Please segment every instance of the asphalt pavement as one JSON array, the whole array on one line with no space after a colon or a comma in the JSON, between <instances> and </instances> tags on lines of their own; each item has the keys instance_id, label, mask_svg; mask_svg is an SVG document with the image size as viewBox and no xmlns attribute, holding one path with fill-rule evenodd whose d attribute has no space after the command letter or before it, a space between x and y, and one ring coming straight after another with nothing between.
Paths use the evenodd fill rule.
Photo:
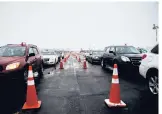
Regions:
<instances>
[{"instance_id":1,"label":"asphalt pavement","mask_svg":"<svg viewBox=\"0 0 162 114\"><path fill-rule=\"evenodd\" d=\"M100 65L95 64L93 65L87 62L88 69L83 69L83 57L81 57L82 61L80 64L72 55L64 65L64 69L59 69L59 63L56 67L56 69L52 66L45 69L43 78L39 80L35 80L38 97L42 102L41 108L36 110L21 110L22 106L25 101L25 96L26 92L25 87L22 83L18 82L15 80L8 81L6 82L1 80L0 86L1 90L0 97L1 102L0 109L0 114L11 114L15 113L20 114L145 114L143 113L152 114L158 114L157 110L158 104L157 97L153 97L148 94L146 86L145 81L141 79L133 79L120 78L120 91L121 99L127 104L127 108L108 108L105 104L103 100L109 98L109 95L112 77L112 72L108 70L103 70ZM132 76L134 76L132 72Z\"/></svg>"}]
</instances>

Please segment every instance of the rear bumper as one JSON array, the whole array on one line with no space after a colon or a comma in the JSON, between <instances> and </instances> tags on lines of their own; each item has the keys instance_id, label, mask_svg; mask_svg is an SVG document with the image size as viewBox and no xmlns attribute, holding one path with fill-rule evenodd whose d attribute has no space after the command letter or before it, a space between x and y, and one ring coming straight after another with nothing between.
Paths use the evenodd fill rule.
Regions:
<instances>
[{"instance_id":1,"label":"rear bumper","mask_svg":"<svg viewBox=\"0 0 162 114\"><path fill-rule=\"evenodd\" d=\"M139 72L142 77L146 78L146 72L148 68L147 67L147 66L141 64L139 67Z\"/></svg>"}]
</instances>

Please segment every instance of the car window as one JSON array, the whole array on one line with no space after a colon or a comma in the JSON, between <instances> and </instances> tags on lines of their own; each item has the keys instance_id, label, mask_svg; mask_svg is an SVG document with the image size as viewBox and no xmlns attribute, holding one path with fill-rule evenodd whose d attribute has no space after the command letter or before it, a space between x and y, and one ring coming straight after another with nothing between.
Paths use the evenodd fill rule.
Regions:
<instances>
[{"instance_id":1,"label":"car window","mask_svg":"<svg viewBox=\"0 0 162 114\"><path fill-rule=\"evenodd\" d=\"M116 53L123 54L139 54L140 53L139 50L138 51L135 47L131 46L120 46L116 47Z\"/></svg>"},{"instance_id":2,"label":"car window","mask_svg":"<svg viewBox=\"0 0 162 114\"><path fill-rule=\"evenodd\" d=\"M115 48L113 47L111 47L110 50L111 51L115 52Z\"/></svg>"},{"instance_id":3,"label":"car window","mask_svg":"<svg viewBox=\"0 0 162 114\"><path fill-rule=\"evenodd\" d=\"M104 51L106 51L108 47L106 47L105 46Z\"/></svg>"},{"instance_id":4,"label":"car window","mask_svg":"<svg viewBox=\"0 0 162 114\"><path fill-rule=\"evenodd\" d=\"M55 52L53 52L53 55L57 55L57 53Z\"/></svg>"},{"instance_id":5,"label":"car window","mask_svg":"<svg viewBox=\"0 0 162 114\"><path fill-rule=\"evenodd\" d=\"M106 51L107 52L109 52L110 48L109 46Z\"/></svg>"},{"instance_id":6,"label":"car window","mask_svg":"<svg viewBox=\"0 0 162 114\"><path fill-rule=\"evenodd\" d=\"M33 48L33 50L36 56L38 54L38 50L35 48Z\"/></svg>"},{"instance_id":7,"label":"car window","mask_svg":"<svg viewBox=\"0 0 162 114\"><path fill-rule=\"evenodd\" d=\"M94 50L93 55L102 55L104 53L101 51L95 51Z\"/></svg>"},{"instance_id":8,"label":"car window","mask_svg":"<svg viewBox=\"0 0 162 114\"><path fill-rule=\"evenodd\" d=\"M30 47L29 50L29 54L34 53L33 48Z\"/></svg>"},{"instance_id":9,"label":"car window","mask_svg":"<svg viewBox=\"0 0 162 114\"><path fill-rule=\"evenodd\" d=\"M158 45L156 45L151 51L151 53L158 54Z\"/></svg>"}]
</instances>

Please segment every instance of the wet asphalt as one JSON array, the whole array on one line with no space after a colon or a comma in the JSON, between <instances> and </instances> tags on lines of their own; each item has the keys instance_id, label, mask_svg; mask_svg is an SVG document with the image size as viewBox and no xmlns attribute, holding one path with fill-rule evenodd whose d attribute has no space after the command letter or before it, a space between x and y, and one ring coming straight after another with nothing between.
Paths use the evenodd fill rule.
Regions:
<instances>
[{"instance_id":1,"label":"wet asphalt","mask_svg":"<svg viewBox=\"0 0 162 114\"><path fill-rule=\"evenodd\" d=\"M104 103L104 99L109 98L109 95L112 77L112 72L108 70L104 70L97 64L91 64L87 62L88 69L83 69L83 57L81 56L82 62L78 62L75 57L71 56L64 65L64 69L59 69L59 63L56 67L56 70L53 66L45 68L43 78L35 80L38 97L42 102L41 108L36 110L21 110L22 107L25 101L26 87L20 82L16 80L6 80L8 81L0 80L0 114L60 114L145 114L143 113L152 114L158 114L158 98L150 95L147 90L145 80L136 75L129 75L135 77L136 76L139 78L126 78L120 77L120 95L122 100L127 104L127 108L108 108L106 104Z\"/></svg>"}]
</instances>

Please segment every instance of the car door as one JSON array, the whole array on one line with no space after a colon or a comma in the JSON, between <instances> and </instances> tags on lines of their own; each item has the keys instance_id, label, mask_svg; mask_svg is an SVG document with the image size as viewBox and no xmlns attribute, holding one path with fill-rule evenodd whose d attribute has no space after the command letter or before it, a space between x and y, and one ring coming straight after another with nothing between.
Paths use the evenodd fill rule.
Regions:
<instances>
[{"instance_id":1,"label":"car door","mask_svg":"<svg viewBox=\"0 0 162 114\"><path fill-rule=\"evenodd\" d=\"M42 66L41 65L42 60L41 62L41 56L38 51L37 48L33 47L33 50L35 54L35 58L36 64L35 62L36 66L36 70L40 70L38 69Z\"/></svg>"},{"instance_id":2,"label":"car door","mask_svg":"<svg viewBox=\"0 0 162 114\"><path fill-rule=\"evenodd\" d=\"M113 63L115 56L115 51L115 47L111 47L109 51L110 51L114 52L114 53L109 53L108 59L109 57L108 64L112 67L113 67Z\"/></svg>"},{"instance_id":3,"label":"car door","mask_svg":"<svg viewBox=\"0 0 162 114\"><path fill-rule=\"evenodd\" d=\"M108 48L105 48L105 51L103 55L104 64L107 65L108 64L108 60L110 59L108 59L110 47L106 47Z\"/></svg>"},{"instance_id":4,"label":"car door","mask_svg":"<svg viewBox=\"0 0 162 114\"><path fill-rule=\"evenodd\" d=\"M32 47L29 47L28 52L28 61L26 61L30 64L28 65L32 65L33 71L34 73L37 69L36 68L36 57L34 56L29 57L29 54L34 53L34 51Z\"/></svg>"}]
</instances>

